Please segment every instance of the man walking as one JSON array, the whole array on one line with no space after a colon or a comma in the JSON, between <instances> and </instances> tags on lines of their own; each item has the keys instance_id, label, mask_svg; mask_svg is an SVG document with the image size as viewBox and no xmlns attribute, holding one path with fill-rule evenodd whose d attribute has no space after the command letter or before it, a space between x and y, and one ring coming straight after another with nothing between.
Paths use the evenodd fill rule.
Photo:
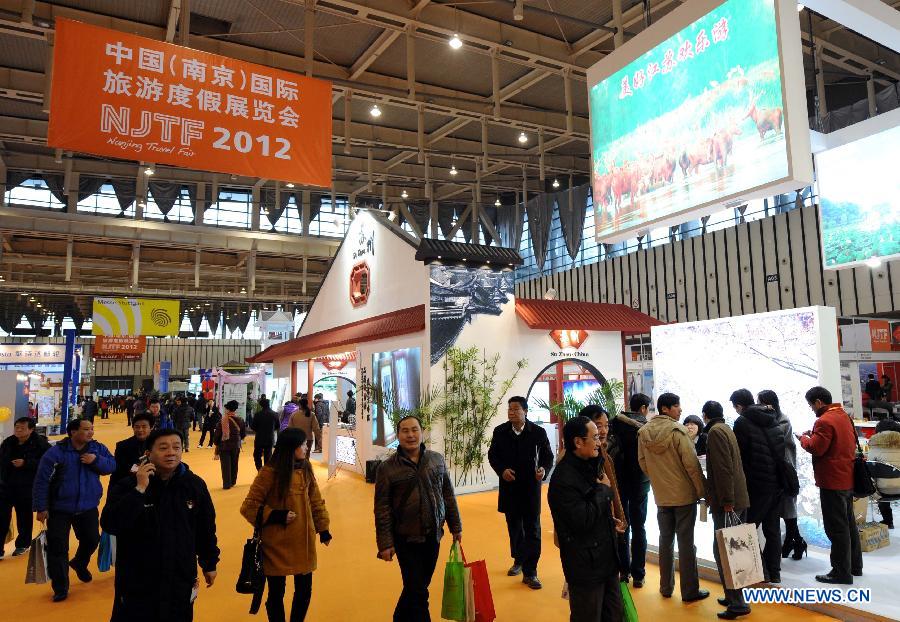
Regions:
<instances>
[{"instance_id":1,"label":"man walking","mask_svg":"<svg viewBox=\"0 0 900 622\"><path fill-rule=\"evenodd\" d=\"M387 562L391 561L396 553L401 570L403 589L393 615L394 622L430 622L428 590L436 565L445 521L455 541L462 542L462 526L452 483L442 455L427 449L422 441L423 431L420 420L413 416L401 418L397 425L399 445L397 452L379 466L376 476L374 508L378 557Z\"/></svg>"},{"instance_id":2,"label":"man walking","mask_svg":"<svg viewBox=\"0 0 900 622\"><path fill-rule=\"evenodd\" d=\"M314 395L313 412L317 419L319 424L320 432L316 435L315 442L316 447L315 452L322 452L322 427L329 422L329 407L328 402L325 401L322 393L318 393Z\"/></svg>"},{"instance_id":3,"label":"man walking","mask_svg":"<svg viewBox=\"0 0 900 622\"><path fill-rule=\"evenodd\" d=\"M714 532L726 527L726 517L731 514L743 522L750 503L738 441L735 434L725 421L722 405L714 401L708 401L701 407L707 435L707 502L712 515ZM746 603L741 589L726 589L724 598L718 601L727 609L717 614L719 618L732 620L750 613L750 608ZM721 582L724 587L724 578L719 549L714 537L713 551Z\"/></svg>"},{"instance_id":4,"label":"man walking","mask_svg":"<svg viewBox=\"0 0 900 622\"><path fill-rule=\"evenodd\" d=\"M171 419L162 408L160 401L156 398L151 398L148 403L147 410L153 417L154 423L154 429L175 429Z\"/></svg>"},{"instance_id":5,"label":"man walking","mask_svg":"<svg viewBox=\"0 0 900 622\"><path fill-rule=\"evenodd\" d=\"M537 575L537 566L541 551L541 484L553 466L553 457L546 431L527 419L527 402L524 397L514 396L508 400L508 422L497 426L494 430L488 454L489 463L499 477L498 511L505 514L513 563L507 574L514 577L523 572L523 582L532 589L538 589L542 587Z\"/></svg>"},{"instance_id":6,"label":"man walking","mask_svg":"<svg viewBox=\"0 0 900 622\"><path fill-rule=\"evenodd\" d=\"M646 394L636 393L630 397L630 410L621 412L610 423L611 451L621 502L627 523L623 537L618 539L618 548L622 577L626 582L630 573L635 588L640 588L644 586L647 545L647 539L645 525L646 521L650 483L648 476L641 469L638 459L638 433L642 426L646 424L651 400Z\"/></svg>"},{"instance_id":7,"label":"man walking","mask_svg":"<svg viewBox=\"0 0 900 622\"><path fill-rule=\"evenodd\" d=\"M111 622L191 622L193 615L193 604L199 584L197 566L201 567L207 588L215 582L219 551L216 534L215 512L207 485L182 462L181 435L175 430L153 430L147 440L147 462L112 487L101 520L104 530L117 537L114 605Z\"/></svg>"},{"instance_id":8,"label":"man walking","mask_svg":"<svg viewBox=\"0 0 900 622\"><path fill-rule=\"evenodd\" d=\"M784 436L777 424L776 414L773 408L755 404L752 393L746 389L739 389L732 393L730 400L739 416L734 425L734 434L739 445L749 496L748 520L762 527L765 540L763 555L764 569L767 580L772 583L780 583L781 543L780 518L782 502L782 473L785 450Z\"/></svg>"},{"instance_id":9,"label":"man walking","mask_svg":"<svg viewBox=\"0 0 900 622\"><path fill-rule=\"evenodd\" d=\"M54 602L65 600L68 595L69 585L68 568L72 567L80 581L87 583L93 579L87 565L99 545L98 506L103 491L99 476L111 474L117 465L105 445L93 440L94 431L92 422L84 419L72 419L67 425L67 437L49 449L41 458L33 487L33 509L39 522L47 521L47 568L54 594ZM79 544L73 560L68 559L70 529L74 532Z\"/></svg>"},{"instance_id":10,"label":"man walking","mask_svg":"<svg viewBox=\"0 0 900 622\"><path fill-rule=\"evenodd\" d=\"M98 412L98 406L89 393L85 398L82 408L81 418L88 420L92 423Z\"/></svg>"},{"instance_id":11,"label":"man walking","mask_svg":"<svg viewBox=\"0 0 900 622\"><path fill-rule=\"evenodd\" d=\"M858 531L853 510L853 472L857 438L853 422L840 404L832 403L831 393L823 387L818 386L810 389L804 397L817 418L812 430L797 436L804 450L813 455L813 466L816 483L820 490L820 501L825 532L832 544L830 552L831 569L826 575L816 575L816 581L832 584L852 584L854 576L862 576L863 563Z\"/></svg>"},{"instance_id":12,"label":"man walking","mask_svg":"<svg viewBox=\"0 0 900 622\"><path fill-rule=\"evenodd\" d=\"M172 421L175 430L181 434L182 438L182 447L184 452L189 452L189 435L193 421L195 416L194 409L189 405L184 397L180 396L175 398L175 407L172 414Z\"/></svg>"},{"instance_id":13,"label":"man walking","mask_svg":"<svg viewBox=\"0 0 900 622\"><path fill-rule=\"evenodd\" d=\"M697 514L697 502L705 496L705 484L700 464L687 431L679 422L681 414L680 397L672 393L663 393L657 400L657 415L639 430L638 456L641 469L649 476L657 508L657 515L660 531L659 557L660 573L660 593L669 599L674 591L674 541L677 533L679 557L680 590L683 603L701 600L709 596L709 592L700 588L694 541L694 530Z\"/></svg>"},{"instance_id":14,"label":"man walking","mask_svg":"<svg viewBox=\"0 0 900 622\"><path fill-rule=\"evenodd\" d=\"M111 490L116 483L136 471L140 461L146 454L146 442L152 430L153 418L147 411L133 416L132 423L133 436L127 439L118 442L115 447L114 456L116 464L116 468L110 476L109 489Z\"/></svg>"},{"instance_id":15,"label":"man walking","mask_svg":"<svg viewBox=\"0 0 900 622\"><path fill-rule=\"evenodd\" d=\"M30 546L32 539L33 516L32 511L32 492L33 484L40 459L49 448L49 444L46 438L35 431L35 420L29 416L17 419L14 425L14 434L4 439L0 446L0 533L6 534L12 519L12 510L16 512L17 534L13 556L19 556L26 552ZM0 558L5 554L0 544Z\"/></svg>"},{"instance_id":16,"label":"man walking","mask_svg":"<svg viewBox=\"0 0 900 622\"><path fill-rule=\"evenodd\" d=\"M250 426L255 433L253 458L258 472L271 458L275 440L275 435L279 428L279 417L270 407L270 401L264 396L259 399L260 411L252 418Z\"/></svg>"},{"instance_id":17,"label":"man walking","mask_svg":"<svg viewBox=\"0 0 900 622\"><path fill-rule=\"evenodd\" d=\"M599 478L600 435L595 423L586 417L578 416L567 421L563 430L566 453L555 469L549 485L548 500L559 545L564 575L569 588L570 622L620 622L623 618L623 606L619 584L619 563L616 550L617 531L623 534L625 525L613 518L611 482L605 473Z\"/></svg>"}]
</instances>

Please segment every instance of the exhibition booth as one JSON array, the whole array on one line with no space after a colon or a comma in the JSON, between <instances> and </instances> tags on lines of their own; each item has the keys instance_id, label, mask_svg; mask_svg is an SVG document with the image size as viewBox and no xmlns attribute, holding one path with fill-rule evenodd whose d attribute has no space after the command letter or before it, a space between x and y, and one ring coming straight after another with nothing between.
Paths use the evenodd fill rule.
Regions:
<instances>
[{"instance_id":1,"label":"exhibition booth","mask_svg":"<svg viewBox=\"0 0 900 622\"><path fill-rule=\"evenodd\" d=\"M358 211L296 338L266 349L248 361L273 364L275 381L290 384L290 393L322 393L331 401L331 415L323 435L324 456L332 471L341 467L364 474L366 461L381 458L397 445L392 416L413 411L428 419L427 404L434 395L452 386L464 364L480 370L474 384L488 379L492 395L482 425L488 439L492 428L506 420L506 400L513 395L536 397L551 390L582 395L610 379L624 379L623 335L646 333L660 322L622 305L583 303L515 298L512 268L522 260L510 249L424 240L420 243L377 211ZM432 448L447 455L459 493L486 490L497 486L497 477L486 464L486 445L477 453L482 459L463 463L454 458L472 430L453 427L459 422L436 418L426 438ZM554 447L559 446L557 425L536 411L534 418L546 429ZM355 419L334 416L344 412L351 389L356 402Z\"/></svg>"}]
</instances>

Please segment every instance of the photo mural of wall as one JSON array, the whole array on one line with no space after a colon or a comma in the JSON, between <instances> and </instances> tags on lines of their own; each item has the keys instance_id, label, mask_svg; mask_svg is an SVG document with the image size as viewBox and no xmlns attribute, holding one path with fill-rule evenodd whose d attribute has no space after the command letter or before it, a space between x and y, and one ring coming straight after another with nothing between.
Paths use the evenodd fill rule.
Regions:
<instances>
[{"instance_id":1,"label":"photo mural of wall","mask_svg":"<svg viewBox=\"0 0 900 622\"><path fill-rule=\"evenodd\" d=\"M656 397L664 391L680 395L684 415L701 415L702 404L709 399L722 403L728 424L733 426L737 416L728 398L735 389L747 388L755 395L763 389L774 390L779 397L782 412L790 419L794 433L800 434L813 428L816 417L805 401L805 391L822 382L824 367L837 364L836 342L832 362L822 347L821 336L827 322L818 315L821 308L807 308L789 311L742 316L699 322L652 327L652 338ZM801 492L798 498L798 514L802 532L811 544L828 548L829 542L822 527L818 488L815 484L811 455L797 445L797 468Z\"/></svg>"},{"instance_id":2,"label":"photo mural of wall","mask_svg":"<svg viewBox=\"0 0 900 622\"><path fill-rule=\"evenodd\" d=\"M471 323L473 316L480 314L499 316L505 303L509 301L514 292L514 273L510 271L491 270L484 268L456 267L434 264L431 266L430 289L431 364L435 366L454 344L467 323Z\"/></svg>"}]
</instances>

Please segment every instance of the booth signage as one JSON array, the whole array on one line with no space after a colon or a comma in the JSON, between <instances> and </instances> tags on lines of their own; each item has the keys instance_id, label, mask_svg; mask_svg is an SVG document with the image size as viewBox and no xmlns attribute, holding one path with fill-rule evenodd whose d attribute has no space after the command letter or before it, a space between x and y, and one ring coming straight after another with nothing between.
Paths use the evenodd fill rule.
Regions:
<instances>
[{"instance_id":1,"label":"booth signage","mask_svg":"<svg viewBox=\"0 0 900 622\"><path fill-rule=\"evenodd\" d=\"M65 359L65 346L62 344L44 345L0 344L0 365L9 365L59 363L63 363Z\"/></svg>"},{"instance_id":2,"label":"booth signage","mask_svg":"<svg viewBox=\"0 0 900 622\"><path fill-rule=\"evenodd\" d=\"M121 298L93 298L93 327L92 331L95 336L178 336L181 322L180 302L176 300Z\"/></svg>"},{"instance_id":3,"label":"booth signage","mask_svg":"<svg viewBox=\"0 0 900 622\"><path fill-rule=\"evenodd\" d=\"M92 351L93 358L103 360L113 360L117 359L126 360L140 360L146 349L146 336L101 336L96 336Z\"/></svg>"},{"instance_id":4,"label":"booth signage","mask_svg":"<svg viewBox=\"0 0 900 622\"><path fill-rule=\"evenodd\" d=\"M331 185L332 90L329 82L143 37L57 17L56 22L48 144L54 147L107 156L326 187Z\"/></svg>"},{"instance_id":5,"label":"booth signage","mask_svg":"<svg viewBox=\"0 0 900 622\"><path fill-rule=\"evenodd\" d=\"M579 349L588 336L587 331L580 329L557 329L550 332L550 336L560 349Z\"/></svg>"},{"instance_id":6,"label":"booth signage","mask_svg":"<svg viewBox=\"0 0 900 622\"><path fill-rule=\"evenodd\" d=\"M888 352L892 351L891 340L890 322L885 320L869 320L869 329L871 340L871 348L873 352Z\"/></svg>"}]
</instances>

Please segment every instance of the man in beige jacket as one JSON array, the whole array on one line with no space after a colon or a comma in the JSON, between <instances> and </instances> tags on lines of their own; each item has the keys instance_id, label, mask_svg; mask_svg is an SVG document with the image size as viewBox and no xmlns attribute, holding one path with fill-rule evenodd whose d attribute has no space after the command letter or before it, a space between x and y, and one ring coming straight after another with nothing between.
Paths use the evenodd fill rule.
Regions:
<instances>
[{"instance_id":1,"label":"man in beige jacket","mask_svg":"<svg viewBox=\"0 0 900 622\"><path fill-rule=\"evenodd\" d=\"M659 396L657 403L657 415L641 428L638 434L638 458L641 469L649 476L656 506L660 532L659 553L660 577L660 593L669 599L674 591L674 541L677 534L679 557L680 589L683 602L692 602L709 597L709 591L700 589L694 542L694 528L697 516L697 502L705 496L705 482L699 462L686 428L678 422L681 416L680 397L672 393L665 393Z\"/></svg>"}]
</instances>

